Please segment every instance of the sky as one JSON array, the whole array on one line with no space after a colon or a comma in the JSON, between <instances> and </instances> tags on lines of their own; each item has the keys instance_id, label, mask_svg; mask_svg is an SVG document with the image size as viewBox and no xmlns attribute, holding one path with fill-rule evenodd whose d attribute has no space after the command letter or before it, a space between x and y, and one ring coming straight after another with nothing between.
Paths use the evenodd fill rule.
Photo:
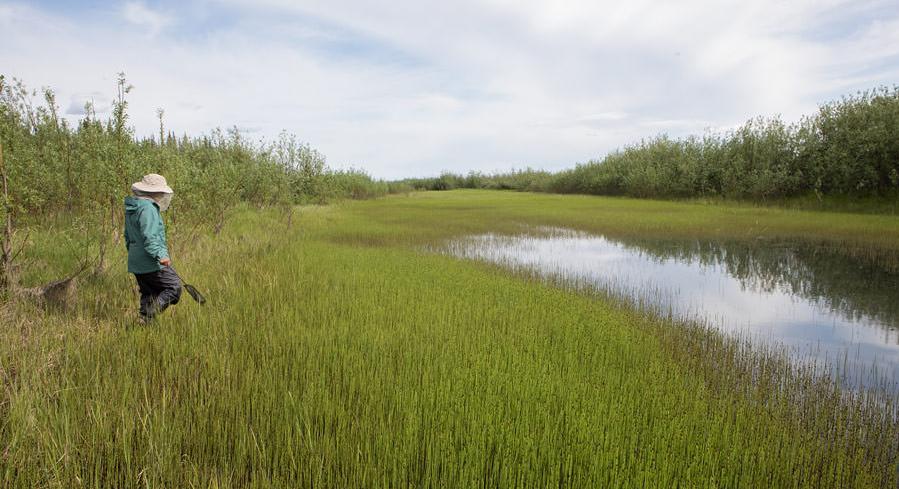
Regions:
<instances>
[{"instance_id":1,"label":"sky","mask_svg":"<svg viewBox=\"0 0 899 489\"><path fill-rule=\"evenodd\" d=\"M391 0L192 0L132 1L0 0L0 74L20 79L30 88L52 87L62 111L73 121L82 116L85 102L92 101L100 116L108 115L119 71L134 88L128 95L131 122L139 136L158 132L157 109L162 108L167 129L196 136L215 129L237 127L251 140L272 140L285 130L325 154L330 166L362 168L375 177L390 179L471 171L493 172L526 167L556 170L601 157L613 150L663 133L673 137L728 130L755 116L780 116L789 123L815 111L818 104L873 87L899 84L899 0L608 1L604 0Z\"/></svg>"}]
</instances>

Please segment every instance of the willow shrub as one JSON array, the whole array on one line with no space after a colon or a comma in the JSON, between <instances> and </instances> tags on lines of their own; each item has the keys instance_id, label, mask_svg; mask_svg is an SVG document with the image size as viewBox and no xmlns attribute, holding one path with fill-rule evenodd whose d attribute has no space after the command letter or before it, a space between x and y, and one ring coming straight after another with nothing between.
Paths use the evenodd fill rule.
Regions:
<instances>
[{"instance_id":1,"label":"willow shrub","mask_svg":"<svg viewBox=\"0 0 899 489\"><path fill-rule=\"evenodd\" d=\"M532 170L491 175L471 174L467 176L445 173L438 178L407 180L409 184L418 189L445 190L456 188L482 188L643 197L699 197L720 196L732 198L763 200L814 194L857 198L895 195L899 190L899 87L873 89L821 105L817 113L804 118L796 124L787 124L779 118L755 118L731 132L675 139L662 135L629 145L606 156L554 174Z\"/></svg>"},{"instance_id":2,"label":"willow shrub","mask_svg":"<svg viewBox=\"0 0 899 489\"><path fill-rule=\"evenodd\" d=\"M368 198L386 194L389 190L386 183L376 181L360 170L337 171L328 167L324 155L286 133L274 142L255 143L246 139L236 128L195 137L166 134L160 110L160 130L157 137L143 138L136 136L129 124L127 97L131 87L120 74L111 116L103 121L88 104L78 124L70 124L60 116L53 91L46 89L40 94L29 90L19 81L8 81L0 77L0 136L10 180L10 195L17 223L39 222L59 213L95 215L97 223L113 220L131 183L150 171L163 174L179 192L175 206L179 215L195 220L204 220L220 226L229 210L242 201L256 205L277 205L348 198Z\"/></svg>"}]
</instances>

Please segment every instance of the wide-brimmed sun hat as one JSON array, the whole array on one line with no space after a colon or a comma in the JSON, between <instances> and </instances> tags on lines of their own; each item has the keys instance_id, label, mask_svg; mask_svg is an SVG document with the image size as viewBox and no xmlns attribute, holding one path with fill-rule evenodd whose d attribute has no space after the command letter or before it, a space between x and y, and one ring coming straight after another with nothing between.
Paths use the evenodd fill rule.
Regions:
<instances>
[{"instance_id":1,"label":"wide-brimmed sun hat","mask_svg":"<svg viewBox=\"0 0 899 489\"><path fill-rule=\"evenodd\" d=\"M163 176L156 174L146 174L140 181L133 184L131 188L138 191L148 193L161 193L172 194L174 193L173 189L168 186L166 180Z\"/></svg>"}]
</instances>

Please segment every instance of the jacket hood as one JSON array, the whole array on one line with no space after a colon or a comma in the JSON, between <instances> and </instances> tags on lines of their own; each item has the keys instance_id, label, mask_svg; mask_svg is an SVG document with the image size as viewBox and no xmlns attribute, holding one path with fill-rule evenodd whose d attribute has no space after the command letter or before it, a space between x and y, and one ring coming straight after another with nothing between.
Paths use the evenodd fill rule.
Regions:
<instances>
[{"instance_id":1,"label":"jacket hood","mask_svg":"<svg viewBox=\"0 0 899 489\"><path fill-rule=\"evenodd\" d=\"M142 208L156 206L156 204L150 200L139 198L133 196L129 196L124 199L125 210L126 214L138 212L137 211Z\"/></svg>"}]
</instances>

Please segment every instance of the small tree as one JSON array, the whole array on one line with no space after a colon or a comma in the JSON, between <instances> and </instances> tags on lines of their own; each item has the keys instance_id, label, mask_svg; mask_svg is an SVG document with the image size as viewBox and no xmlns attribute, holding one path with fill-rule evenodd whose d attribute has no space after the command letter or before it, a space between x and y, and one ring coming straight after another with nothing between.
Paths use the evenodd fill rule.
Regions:
<instances>
[{"instance_id":1,"label":"small tree","mask_svg":"<svg viewBox=\"0 0 899 489\"><path fill-rule=\"evenodd\" d=\"M4 153L4 140L12 136L12 128L10 122L17 122L14 118L16 110L7 103L9 99L4 77L0 74L0 193L0 213L2 213L2 236L0 236L0 294L8 293L15 286L14 271L14 265L15 255L13 242L15 233L14 222L14 203L9 180L9 174Z\"/></svg>"},{"instance_id":2,"label":"small tree","mask_svg":"<svg viewBox=\"0 0 899 489\"><path fill-rule=\"evenodd\" d=\"M12 274L12 264L13 258L12 245L13 229L11 200L9 194L9 184L3 157L3 146L2 139L0 139L0 190L2 190L3 229L2 242L0 242L0 292L7 292L13 283ZM2 90L2 78L0 78L0 90Z\"/></svg>"},{"instance_id":3,"label":"small tree","mask_svg":"<svg viewBox=\"0 0 899 489\"><path fill-rule=\"evenodd\" d=\"M108 123L105 131L100 131L100 164L106 168L95 176L99 178L96 187L99 197L107 203L98 207L108 209L108 219L101 219L101 233L99 241L99 255L95 273L103 273L106 269L106 257L109 245L116 245L121 241L120 201L129 183L130 173L128 159L133 140L132 132L127 126L128 117L127 110L127 95L134 88L126 82L125 73L118 73L116 98L113 103L112 119Z\"/></svg>"}]
</instances>

